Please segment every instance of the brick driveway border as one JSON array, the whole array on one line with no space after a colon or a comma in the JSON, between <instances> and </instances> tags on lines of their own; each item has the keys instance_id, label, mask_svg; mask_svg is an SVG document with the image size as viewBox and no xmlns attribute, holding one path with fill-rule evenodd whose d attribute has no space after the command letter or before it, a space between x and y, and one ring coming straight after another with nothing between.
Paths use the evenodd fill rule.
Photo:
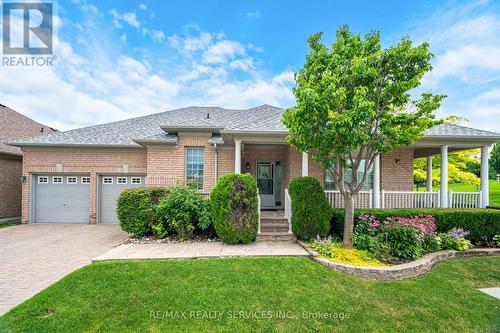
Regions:
<instances>
[{"instance_id":1,"label":"brick driveway border","mask_svg":"<svg viewBox=\"0 0 500 333\"><path fill-rule=\"evenodd\" d=\"M8 227L0 229L0 316L15 306L30 298L71 272L90 263L92 259L118 245L129 236L116 225L60 224L31 224Z\"/></svg>"}]
</instances>

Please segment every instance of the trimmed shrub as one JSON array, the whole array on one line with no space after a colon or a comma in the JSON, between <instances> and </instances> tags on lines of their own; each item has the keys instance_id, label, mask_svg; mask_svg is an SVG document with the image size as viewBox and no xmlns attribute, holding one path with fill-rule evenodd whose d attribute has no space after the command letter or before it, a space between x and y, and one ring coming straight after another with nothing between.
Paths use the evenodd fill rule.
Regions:
<instances>
[{"instance_id":1,"label":"trimmed shrub","mask_svg":"<svg viewBox=\"0 0 500 333\"><path fill-rule=\"evenodd\" d=\"M156 207L156 215L160 218L163 227L160 237L165 236L169 230L173 231L182 239L190 238L196 229L201 230L205 230L209 228L211 223L210 218L209 201L203 199L201 195L195 190L186 186L177 186L170 188L170 194L161 200Z\"/></svg>"},{"instance_id":2,"label":"trimmed shrub","mask_svg":"<svg viewBox=\"0 0 500 333\"><path fill-rule=\"evenodd\" d=\"M243 174L228 174L220 177L210 196L211 212L213 224L218 237L224 242L228 244L247 243L254 241L256 237L259 214L258 209L257 184L254 176Z\"/></svg>"},{"instance_id":3,"label":"trimmed shrub","mask_svg":"<svg viewBox=\"0 0 500 333\"><path fill-rule=\"evenodd\" d=\"M325 196L325 194L318 179L311 176L306 177L294 178L290 183L289 188L292 206L292 232L300 239L307 240L318 236L324 237L328 234L330 227L330 222L333 212L331 207Z\"/></svg>"},{"instance_id":4,"label":"trimmed shrub","mask_svg":"<svg viewBox=\"0 0 500 333\"><path fill-rule=\"evenodd\" d=\"M486 239L491 240L495 234L500 234L500 211L492 209L453 209L449 208L437 209L413 209L355 209L355 224L361 214L367 214L375 217L381 221L388 217L407 217L412 218L415 216L424 214L433 216L436 224L436 230L439 232L447 232L453 228L462 228L470 233L468 237L473 243L480 243ZM343 231L344 215L343 209L334 209L333 217L331 221L331 228L330 232L335 235L342 236Z\"/></svg>"},{"instance_id":5,"label":"trimmed shrub","mask_svg":"<svg viewBox=\"0 0 500 333\"><path fill-rule=\"evenodd\" d=\"M169 191L167 188L159 187L141 187L137 188L126 189L121 193L117 202L117 214L121 228L125 231L132 234L140 236L148 235L153 232L153 226L158 223L158 219L156 215L154 207L159 201L161 199L168 195Z\"/></svg>"}]
</instances>

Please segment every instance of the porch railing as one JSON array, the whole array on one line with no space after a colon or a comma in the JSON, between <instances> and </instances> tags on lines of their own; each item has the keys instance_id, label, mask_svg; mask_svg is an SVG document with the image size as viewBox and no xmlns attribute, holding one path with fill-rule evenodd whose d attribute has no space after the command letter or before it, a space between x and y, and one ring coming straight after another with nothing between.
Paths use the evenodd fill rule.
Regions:
<instances>
[{"instance_id":1,"label":"porch railing","mask_svg":"<svg viewBox=\"0 0 500 333\"><path fill-rule=\"evenodd\" d=\"M417 192L407 191L388 191L382 190L380 193L380 199L379 208L440 208L440 191ZM448 207L453 208L481 208L482 195L481 192L458 192L448 191ZM354 203L355 208L374 208L374 197L372 191L361 191L358 195ZM344 203L343 198L339 191L325 190L325 195L327 199L334 208L344 208Z\"/></svg>"},{"instance_id":2,"label":"porch railing","mask_svg":"<svg viewBox=\"0 0 500 333\"><path fill-rule=\"evenodd\" d=\"M257 187L257 197L258 207L257 205L258 211L258 229L257 233L260 234L261 234L261 205L259 191Z\"/></svg>"},{"instance_id":3,"label":"porch railing","mask_svg":"<svg viewBox=\"0 0 500 333\"><path fill-rule=\"evenodd\" d=\"M372 208L373 202L373 190L367 191L360 191L357 196L354 200L354 208ZM344 199L339 190L325 190L325 194L327 199L334 208L344 208Z\"/></svg>"},{"instance_id":4,"label":"porch railing","mask_svg":"<svg viewBox=\"0 0 500 333\"><path fill-rule=\"evenodd\" d=\"M480 208L481 206L482 196L482 192L455 192L449 191L448 197L449 203L449 207L454 208Z\"/></svg>"},{"instance_id":5,"label":"porch railing","mask_svg":"<svg viewBox=\"0 0 500 333\"><path fill-rule=\"evenodd\" d=\"M285 188L285 218L287 219L289 228L288 233L292 234L292 226L291 222L292 220L292 216L291 197L290 196L287 188Z\"/></svg>"},{"instance_id":6,"label":"porch railing","mask_svg":"<svg viewBox=\"0 0 500 333\"><path fill-rule=\"evenodd\" d=\"M381 202L380 207L383 208L438 208L440 200L440 195L438 191L424 192L398 191L386 191L382 190L380 198L381 198Z\"/></svg>"}]
</instances>

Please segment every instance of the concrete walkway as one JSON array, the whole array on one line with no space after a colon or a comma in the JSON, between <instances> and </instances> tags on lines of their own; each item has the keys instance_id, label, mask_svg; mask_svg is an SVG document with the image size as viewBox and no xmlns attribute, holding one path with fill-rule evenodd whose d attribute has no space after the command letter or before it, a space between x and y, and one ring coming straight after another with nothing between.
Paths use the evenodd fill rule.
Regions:
<instances>
[{"instance_id":1,"label":"concrete walkway","mask_svg":"<svg viewBox=\"0 0 500 333\"><path fill-rule=\"evenodd\" d=\"M221 242L180 243L164 244L122 244L93 259L93 262L112 260L141 259L175 259L235 257L260 256L309 256L308 252L303 249L297 242L291 241L284 241L280 242L256 242L245 245L228 245Z\"/></svg>"}]
</instances>

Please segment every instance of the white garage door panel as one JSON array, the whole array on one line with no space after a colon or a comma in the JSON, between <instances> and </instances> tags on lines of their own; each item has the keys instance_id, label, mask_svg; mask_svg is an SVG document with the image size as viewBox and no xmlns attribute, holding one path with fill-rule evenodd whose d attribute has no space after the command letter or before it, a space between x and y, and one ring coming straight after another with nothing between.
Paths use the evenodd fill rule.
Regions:
<instances>
[{"instance_id":1,"label":"white garage door panel","mask_svg":"<svg viewBox=\"0 0 500 333\"><path fill-rule=\"evenodd\" d=\"M116 204L120 194L125 189L145 186L144 184L145 176L115 176L101 176L99 179L99 183L100 189L99 193L100 199L99 201L100 223L119 223L118 218L116 212ZM103 181L104 178L112 178L112 184L104 184ZM126 178L126 184L118 184L118 178ZM140 184L132 184L132 178L140 178Z\"/></svg>"},{"instance_id":2,"label":"white garage door panel","mask_svg":"<svg viewBox=\"0 0 500 333\"><path fill-rule=\"evenodd\" d=\"M89 223L89 184L67 184L67 178L63 177L63 184L53 184L51 175L48 183L36 183L35 202L35 222L46 223Z\"/></svg>"}]
</instances>

